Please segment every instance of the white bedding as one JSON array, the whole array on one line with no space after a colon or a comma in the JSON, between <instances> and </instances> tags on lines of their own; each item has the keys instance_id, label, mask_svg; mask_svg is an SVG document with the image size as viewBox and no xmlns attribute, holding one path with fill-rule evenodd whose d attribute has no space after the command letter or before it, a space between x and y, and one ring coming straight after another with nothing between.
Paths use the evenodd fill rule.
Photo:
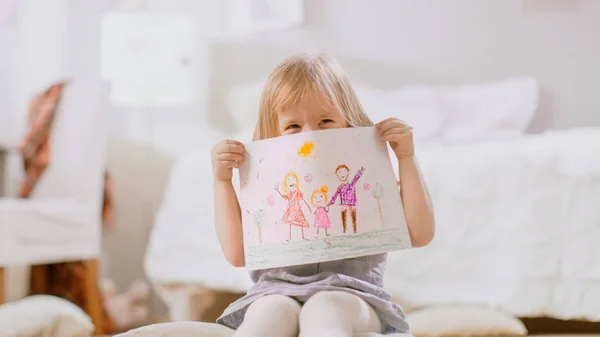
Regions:
<instances>
[{"instance_id":1,"label":"white bedding","mask_svg":"<svg viewBox=\"0 0 600 337\"><path fill-rule=\"evenodd\" d=\"M521 316L536 316L545 315L565 319L584 319L600 321L600 160L600 129L573 129L528 136L512 141L454 146L423 146L418 148L418 157L434 202L437 222L436 237L428 247L390 254L385 284L390 291L411 306L445 303L485 303ZM199 151L181 159L173 170L169 188L152 233L146 256L146 270L150 279L158 283L195 283L222 290L245 291L251 283L245 271L229 266L222 256L213 227L210 161L207 151Z\"/></svg>"}]
</instances>

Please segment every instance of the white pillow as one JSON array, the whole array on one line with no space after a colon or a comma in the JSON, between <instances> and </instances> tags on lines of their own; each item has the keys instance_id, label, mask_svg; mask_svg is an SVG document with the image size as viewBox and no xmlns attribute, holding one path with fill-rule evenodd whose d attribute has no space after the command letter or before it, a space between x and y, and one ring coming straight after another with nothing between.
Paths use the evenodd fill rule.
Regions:
<instances>
[{"instance_id":1,"label":"white pillow","mask_svg":"<svg viewBox=\"0 0 600 337\"><path fill-rule=\"evenodd\" d=\"M352 86L353 87L365 111L375 124L390 117L395 117L407 122L414 128L415 132L414 138L418 142L428 142L438 140L440 129L443 124L444 118L443 111L439 97L437 92L426 87L412 87L394 92L374 88L358 83Z\"/></svg>"},{"instance_id":2,"label":"white pillow","mask_svg":"<svg viewBox=\"0 0 600 337\"><path fill-rule=\"evenodd\" d=\"M417 310L406 315L406 319L414 336L419 337L489 337L501 336L505 337L516 336L526 336L528 332L523 323L518 319L512 316L489 308L473 306L449 306L438 306Z\"/></svg>"},{"instance_id":3,"label":"white pillow","mask_svg":"<svg viewBox=\"0 0 600 337\"><path fill-rule=\"evenodd\" d=\"M477 141L515 139L525 133L536 113L538 106L538 84L535 78L528 77L510 79L503 81L453 87L438 88L439 94L442 98L445 120L441 137L445 143L470 142Z\"/></svg>"},{"instance_id":4,"label":"white pillow","mask_svg":"<svg viewBox=\"0 0 600 337\"><path fill-rule=\"evenodd\" d=\"M468 85L452 86L431 86L421 85L404 87L396 90L388 91L377 89L358 83L353 86L365 110L376 123L391 116L404 120L413 126L415 131L415 141L419 143L437 142L450 144L482 141L514 139L525 133L538 108L538 83L534 77L520 77L502 81Z\"/></svg>"},{"instance_id":5,"label":"white pillow","mask_svg":"<svg viewBox=\"0 0 600 337\"><path fill-rule=\"evenodd\" d=\"M212 323L190 322L176 322L172 323L163 323L150 325L129 331L114 337L166 337L170 336L185 337L228 337L233 336L234 331L224 326Z\"/></svg>"},{"instance_id":6,"label":"white pillow","mask_svg":"<svg viewBox=\"0 0 600 337\"><path fill-rule=\"evenodd\" d=\"M13 302L0 305L0 330L2 337L36 337L40 336L59 337L88 337L93 335L94 327L89 317L80 308L68 301L57 297L42 295L32 296Z\"/></svg>"}]
</instances>

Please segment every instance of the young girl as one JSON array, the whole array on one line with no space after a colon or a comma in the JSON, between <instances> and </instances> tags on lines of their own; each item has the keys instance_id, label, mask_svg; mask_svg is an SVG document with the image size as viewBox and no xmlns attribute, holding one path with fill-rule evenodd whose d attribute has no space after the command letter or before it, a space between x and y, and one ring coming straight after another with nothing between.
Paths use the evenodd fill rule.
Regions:
<instances>
[{"instance_id":1,"label":"young girl","mask_svg":"<svg viewBox=\"0 0 600 337\"><path fill-rule=\"evenodd\" d=\"M331 226L330 220L328 214L327 194L328 190L327 186L323 186L318 190L314 190L311 196L311 202L316 208L314 213L315 217L314 222L314 226L318 229L315 238L319 236L320 229L324 229L326 236L329 236L328 230Z\"/></svg>"},{"instance_id":2,"label":"young girl","mask_svg":"<svg viewBox=\"0 0 600 337\"><path fill-rule=\"evenodd\" d=\"M229 306L217 322L237 330L235 337L351 337L358 332L411 334L400 307L390 301L391 296L381 288L386 262L386 254L368 256L330 262L254 271L249 273L255 284L244 297ZM254 140L259 140L297 133L328 129L370 126L374 125L363 109L348 79L336 61L326 56L299 55L287 59L277 66L267 81L262 94ZM434 220L431 202L414 155L412 127L394 117L375 124L381 139L389 143L398 159L400 190L412 245L418 247L427 245L434 236ZM238 141L225 140L215 145L211 154L214 174L215 227L224 255L232 265L240 267L245 265L240 206L232 182L232 168L238 168L244 160L244 145Z\"/></svg>"},{"instance_id":3,"label":"young girl","mask_svg":"<svg viewBox=\"0 0 600 337\"><path fill-rule=\"evenodd\" d=\"M275 189L279 194L280 196L288 201L288 205L283 217L283 222L289 225L289 238L285 241L290 241L292 237L292 226L300 227L303 240L306 240L304 233L304 229L310 227L303 212L301 206L301 201L310 209L310 207L303 197L302 193L299 188L299 180L297 174L293 172L290 172L284 177L283 194L279 189L278 183L275 187Z\"/></svg>"}]
</instances>

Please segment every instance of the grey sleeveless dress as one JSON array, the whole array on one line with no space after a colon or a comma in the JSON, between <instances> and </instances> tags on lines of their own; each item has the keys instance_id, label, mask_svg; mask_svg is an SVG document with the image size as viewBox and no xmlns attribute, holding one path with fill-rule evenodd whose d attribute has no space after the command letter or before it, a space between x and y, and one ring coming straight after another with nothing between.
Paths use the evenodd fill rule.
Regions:
<instances>
[{"instance_id":1,"label":"grey sleeveless dress","mask_svg":"<svg viewBox=\"0 0 600 337\"><path fill-rule=\"evenodd\" d=\"M276 294L289 296L304 304L314 294L321 291L344 291L360 297L373 307L382 323L384 334L395 333L411 334L402 309L391 301L391 295L383 290L383 278L388 254L378 254L369 256L321 263L253 271L249 274L255 284L249 291L247 295L230 305L216 322L236 330L244 319L245 312L249 305L263 296Z\"/></svg>"}]
</instances>

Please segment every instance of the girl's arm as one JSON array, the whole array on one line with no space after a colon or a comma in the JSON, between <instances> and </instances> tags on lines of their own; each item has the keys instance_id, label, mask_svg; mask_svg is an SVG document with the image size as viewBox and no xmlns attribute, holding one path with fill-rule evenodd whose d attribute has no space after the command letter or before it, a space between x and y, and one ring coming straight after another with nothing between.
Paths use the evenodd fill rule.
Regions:
<instances>
[{"instance_id":1,"label":"girl's arm","mask_svg":"<svg viewBox=\"0 0 600 337\"><path fill-rule=\"evenodd\" d=\"M427 245L434 237L435 225L433 208L430 196L416 159L415 156L407 156L398 159L400 189L400 193L405 213L406 219L411 241L413 247L422 247Z\"/></svg>"},{"instance_id":2,"label":"girl's arm","mask_svg":"<svg viewBox=\"0 0 600 337\"><path fill-rule=\"evenodd\" d=\"M302 200L308 208L311 213L312 213L312 209L304 198L302 198Z\"/></svg>"},{"instance_id":3,"label":"girl's arm","mask_svg":"<svg viewBox=\"0 0 600 337\"><path fill-rule=\"evenodd\" d=\"M227 260L235 267L244 267L245 263L241 210L233 185L231 181L226 181L216 180L214 183L214 203L215 225L218 238L223 252Z\"/></svg>"},{"instance_id":4,"label":"girl's arm","mask_svg":"<svg viewBox=\"0 0 600 337\"><path fill-rule=\"evenodd\" d=\"M274 188L282 198L286 198L285 197L280 191L278 187L279 187L278 183Z\"/></svg>"}]
</instances>

